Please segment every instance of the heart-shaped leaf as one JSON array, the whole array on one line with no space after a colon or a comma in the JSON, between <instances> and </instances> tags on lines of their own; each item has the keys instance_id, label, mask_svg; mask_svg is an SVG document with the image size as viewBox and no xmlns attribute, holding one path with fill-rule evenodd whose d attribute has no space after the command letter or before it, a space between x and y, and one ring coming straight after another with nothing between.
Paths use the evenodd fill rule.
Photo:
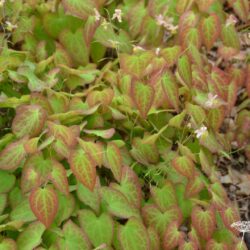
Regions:
<instances>
[{"instance_id":1,"label":"heart-shaped leaf","mask_svg":"<svg viewBox=\"0 0 250 250\"><path fill-rule=\"evenodd\" d=\"M179 97L178 86L174 76L170 73L172 72L166 72L162 77L162 85L164 92L165 95L170 104L174 107L177 112L179 111Z\"/></svg>"},{"instance_id":2,"label":"heart-shaped leaf","mask_svg":"<svg viewBox=\"0 0 250 250\"><path fill-rule=\"evenodd\" d=\"M5 170L15 170L26 156L26 152L24 146L24 144L27 140L27 138L24 138L9 144L0 154L0 169Z\"/></svg>"},{"instance_id":3,"label":"heart-shaped leaf","mask_svg":"<svg viewBox=\"0 0 250 250\"><path fill-rule=\"evenodd\" d=\"M135 82L132 86L132 97L136 105L139 110L142 117L145 118L147 117L148 112L150 109L153 103L154 97L154 90L152 86L151 85L147 85L141 82Z\"/></svg>"},{"instance_id":4,"label":"heart-shaped leaf","mask_svg":"<svg viewBox=\"0 0 250 250\"><path fill-rule=\"evenodd\" d=\"M122 158L121 153L118 147L115 143L109 142L107 146L106 153L106 155L108 166L111 170L115 178L119 183L121 179L122 169Z\"/></svg>"},{"instance_id":5,"label":"heart-shaped leaf","mask_svg":"<svg viewBox=\"0 0 250 250\"><path fill-rule=\"evenodd\" d=\"M44 232L46 228L45 227L42 223L38 222L35 222L31 224L18 236L17 243L18 249L22 250L33 249L39 245L41 243L42 239L42 235Z\"/></svg>"},{"instance_id":6,"label":"heart-shaped leaf","mask_svg":"<svg viewBox=\"0 0 250 250\"><path fill-rule=\"evenodd\" d=\"M199 207L194 207L192 213L191 217L192 219L192 223L195 229L196 229L200 236L206 240L209 240L211 237L215 229L216 225L215 214L213 206L205 210L203 210Z\"/></svg>"},{"instance_id":7,"label":"heart-shaped leaf","mask_svg":"<svg viewBox=\"0 0 250 250\"><path fill-rule=\"evenodd\" d=\"M51 224L56 215L58 208L58 198L56 193L52 187L48 186L44 187L46 188L39 188L33 189L31 193L29 198L30 204L31 209L38 219L40 221L48 228Z\"/></svg>"},{"instance_id":8,"label":"heart-shaped leaf","mask_svg":"<svg viewBox=\"0 0 250 250\"><path fill-rule=\"evenodd\" d=\"M185 195L188 199L189 198L196 195L197 194L203 189L204 185L204 183L201 177L197 174L196 173L193 177L193 179L189 179L186 187Z\"/></svg>"},{"instance_id":9,"label":"heart-shaped leaf","mask_svg":"<svg viewBox=\"0 0 250 250\"><path fill-rule=\"evenodd\" d=\"M55 160L52 160L51 165L52 163L52 170L49 175L49 178L52 182L56 188L66 195L70 194L69 193L69 187L66 170L62 164Z\"/></svg>"},{"instance_id":10,"label":"heart-shaped leaf","mask_svg":"<svg viewBox=\"0 0 250 250\"><path fill-rule=\"evenodd\" d=\"M193 178L193 176L195 168L193 161L188 157L186 156L178 156L174 158L172 162L173 166L176 170L178 172L184 176L188 178Z\"/></svg>"},{"instance_id":11,"label":"heart-shaped leaf","mask_svg":"<svg viewBox=\"0 0 250 250\"><path fill-rule=\"evenodd\" d=\"M212 48L215 42L218 38L221 30L220 21L217 15L213 13L208 17L203 19L203 20L201 23L201 28L200 28L202 36L203 42L209 51Z\"/></svg>"},{"instance_id":12,"label":"heart-shaped leaf","mask_svg":"<svg viewBox=\"0 0 250 250\"><path fill-rule=\"evenodd\" d=\"M168 67L172 67L176 62L181 52L181 47L177 45L172 47L171 47L163 49L164 50L161 50L160 54L165 60Z\"/></svg>"},{"instance_id":13,"label":"heart-shaped leaf","mask_svg":"<svg viewBox=\"0 0 250 250\"><path fill-rule=\"evenodd\" d=\"M118 230L118 234L119 240L123 250L149 250L150 248L150 242L148 234L146 229L142 223L137 219L133 217L127 221L127 222L125 226L120 226Z\"/></svg>"},{"instance_id":14,"label":"heart-shaped leaf","mask_svg":"<svg viewBox=\"0 0 250 250\"><path fill-rule=\"evenodd\" d=\"M99 216L97 217L92 211L88 210L81 210L78 212L79 216L79 221L80 225L87 235L94 247L97 247L104 243L108 246L111 246L114 232L114 228L113 221L110 215L103 213Z\"/></svg>"},{"instance_id":15,"label":"heart-shaped leaf","mask_svg":"<svg viewBox=\"0 0 250 250\"><path fill-rule=\"evenodd\" d=\"M163 213L164 212L169 208L174 205L177 205L177 201L175 193L175 190L171 182L166 182L161 188L154 186L151 187L150 191L153 199L156 204L160 209Z\"/></svg>"},{"instance_id":16,"label":"heart-shaped leaf","mask_svg":"<svg viewBox=\"0 0 250 250\"><path fill-rule=\"evenodd\" d=\"M131 216L135 216L137 215L137 211L133 205L129 203L129 202L125 196L120 192L119 191L109 187L102 187L100 191L101 191L101 193L102 201L107 209L112 215L122 218L130 218Z\"/></svg>"},{"instance_id":17,"label":"heart-shaped leaf","mask_svg":"<svg viewBox=\"0 0 250 250\"><path fill-rule=\"evenodd\" d=\"M84 185L91 190L93 190L96 182L96 169L95 162L85 151L80 148L79 148L72 151L69 158L70 167L72 171L78 180Z\"/></svg>"}]
</instances>

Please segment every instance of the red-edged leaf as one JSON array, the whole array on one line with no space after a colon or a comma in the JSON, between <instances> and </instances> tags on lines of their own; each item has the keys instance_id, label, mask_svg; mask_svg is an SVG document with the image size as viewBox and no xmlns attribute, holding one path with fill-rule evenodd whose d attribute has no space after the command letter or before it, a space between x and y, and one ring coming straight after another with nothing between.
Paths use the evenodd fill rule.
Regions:
<instances>
[{"instance_id":1,"label":"red-edged leaf","mask_svg":"<svg viewBox=\"0 0 250 250\"><path fill-rule=\"evenodd\" d=\"M192 213L191 217L192 219L192 223L195 228L198 232L200 236L206 240L209 240L211 237L215 229L216 225L215 212L213 207L211 207L205 210L203 210L199 207L194 207Z\"/></svg>"},{"instance_id":2,"label":"red-edged leaf","mask_svg":"<svg viewBox=\"0 0 250 250\"><path fill-rule=\"evenodd\" d=\"M167 228L164 234L163 241L163 246L164 250L171 250L178 246L180 241L183 241L185 234L182 232L181 232L178 230L179 226L178 222L172 222Z\"/></svg>"},{"instance_id":3,"label":"red-edged leaf","mask_svg":"<svg viewBox=\"0 0 250 250\"><path fill-rule=\"evenodd\" d=\"M146 230L148 231L148 235L150 239L150 250L160 250L160 238L155 228L151 227L150 227Z\"/></svg>"},{"instance_id":4,"label":"red-edged leaf","mask_svg":"<svg viewBox=\"0 0 250 250\"><path fill-rule=\"evenodd\" d=\"M183 0L177 0L176 6L176 10L179 14L183 14L182 13L189 10L192 6L194 2L195 1Z\"/></svg>"},{"instance_id":5,"label":"red-edged leaf","mask_svg":"<svg viewBox=\"0 0 250 250\"><path fill-rule=\"evenodd\" d=\"M196 243L192 241L188 241L188 242L183 240L179 245L179 246L178 250L198 250L199 248Z\"/></svg>"},{"instance_id":6,"label":"red-edged leaf","mask_svg":"<svg viewBox=\"0 0 250 250\"><path fill-rule=\"evenodd\" d=\"M220 34L221 29L219 17L215 14L213 13L208 17L203 19L203 20L201 23L200 31L201 31L203 42L209 51L212 48L215 42L218 38Z\"/></svg>"},{"instance_id":7,"label":"red-edged leaf","mask_svg":"<svg viewBox=\"0 0 250 250\"><path fill-rule=\"evenodd\" d=\"M30 206L33 212L40 222L41 221L48 229L56 215L58 208L58 198L56 193L52 187L48 186L47 186L43 188L37 188L32 191L29 198L30 204Z\"/></svg>"},{"instance_id":8,"label":"red-edged leaf","mask_svg":"<svg viewBox=\"0 0 250 250\"><path fill-rule=\"evenodd\" d=\"M193 175L193 179L188 181L188 183L186 187L185 195L188 199L189 198L196 195L203 189L204 185L202 178L197 174L196 173L194 177Z\"/></svg>"},{"instance_id":9,"label":"red-edged leaf","mask_svg":"<svg viewBox=\"0 0 250 250\"><path fill-rule=\"evenodd\" d=\"M215 241L216 240L211 239L207 242L205 250L228 250L228 246L224 243L220 243Z\"/></svg>"},{"instance_id":10,"label":"red-edged leaf","mask_svg":"<svg viewBox=\"0 0 250 250\"><path fill-rule=\"evenodd\" d=\"M36 138L29 139L24 145L25 150L27 154L33 154L37 152L38 152L39 148L38 150L38 144L40 137L34 137Z\"/></svg>"},{"instance_id":11,"label":"red-edged leaf","mask_svg":"<svg viewBox=\"0 0 250 250\"><path fill-rule=\"evenodd\" d=\"M189 157L185 156L178 156L174 158L172 162L173 166L176 170L178 172L184 176L188 178L193 178L195 167L193 162Z\"/></svg>"},{"instance_id":12,"label":"red-edged leaf","mask_svg":"<svg viewBox=\"0 0 250 250\"><path fill-rule=\"evenodd\" d=\"M8 238L4 238L1 242L0 245L0 249L3 250L17 250L17 246L16 242L12 239Z\"/></svg>"},{"instance_id":13,"label":"red-edged leaf","mask_svg":"<svg viewBox=\"0 0 250 250\"><path fill-rule=\"evenodd\" d=\"M225 115L225 110L222 106L221 108L213 109L209 110L208 116L209 124L215 131L218 131L222 124L224 120L226 113Z\"/></svg>"},{"instance_id":14,"label":"red-edged leaf","mask_svg":"<svg viewBox=\"0 0 250 250\"><path fill-rule=\"evenodd\" d=\"M108 165L108 166L111 170L115 178L119 183L121 179L122 169L122 158L120 150L116 144L111 142L110 141L107 145L106 153L106 157Z\"/></svg>"},{"instance_id":15,"label":"red-edged leaf","mask_svg":"<svg viewBox=\"0 0 250 250\"><path fill-rule=\"evenodd\" d=\"M101 130L92 130L84 129L83 131L87 134L93 135L104 138L105 139L109 139L114 135L115 131L115 129L113 128L109 128L111 129Z\"/></svg>"},{"instance_id":16,"label":"red-edged leaf","mask_svg":"<svg viewBox=\"0 0 250 250\"><path fill-rule=\"evenodd\" d=\"M97 7L95 3L97 1L87 0L82 1L80 0L63 0L62 3L65 10L67 12L74 16L84 19L88 17L88 15L90 15L94 14L93 9Z\"/></svg>"},{"instance_id":17,"label":"red-edged leaf","mask_svg":"<svg viewBox=\"0 0 250 250\"><path fill-rule=\"evenodd\" d=\"M96 169L95 162L85 151L80 148L77 149L72 151L69 158L70 167L72 171L78 180L84 185L91 190L93 190L96 182Z\"/></svg>"},{"instance_id":18,"label":"red-edged leaf","mask_svg":"<svg viewBox=\"0 0 250 250\"><path fill-rule=\"evenodd\" d=\"M138 177L135 173L131 168L127 166L123 166L122 170L122 174L121 178L120 185L119 185L115 183L111 183L111 187L118 190L119 191L125 195L129 202L135 206L135 207L139 208L141 207L142 195L140 183Z\"/></svg>"},{"instance_id":19,"label":"red-edged leaf","mask_svg":"<svg viewBox=\"0 0 250 250\"><path fill-rule=\"evenodd\" d=\"M200 106L189 103L186 103L186 107L187 113L191 116L192 120L191 122L195 124L194 125L197 127L200 127L203 123L206 118L206 116L205 112Z\"/></svg>"},{"instance_id":20,"label":"red-edged leaf","mask_svg":"<svg viewBox=\"0 0 250 250\"><path fill-rule=\"evenodd\" d=\"M201 44L201 38L200 31L196 28L190 28L190 30L189 28L183 38L182 44L184 48L189 48L190 45L192 45L196 47L196 48L200 48Z\"/></svg>"},{"instance_id":21,"label":"red-edged leaf","mask_svg":"<svg viewBox=\"0 0 250 250\"><path fill-rule=\"evenodd\" d=\"M237 250L248 250L248 249L244 241L240 241L236 243L235 243L233 247L232 248L232 249Z\"/></svg>"},{"instance_id":22,"label":"red-edged leaf","mask_svg":"<svg viewBox=\"0 0 250 250\"><path fill-rule=\"evenodd\" d=\"M86 100L88 104L90 107L94 107L95 105L100 104L104 106L108 106L111 103L114 96L114 92L111 88L107 88L100 91L99 90L91 91L88 95Z\"/></svg>"},{"instance_id":23,"label":"red-edged leaf","mask_svg":"<svg viewBox=\"0 0 250 250\"><path fill-rule=\"evenodd\" d=\"M164 212L169 208L174 205L177 205L177 201L176 197L175 190L171 182L167 181L164 185L164 186L160 188L155 186L151 186L150 191L150 192L155 203L160 209L163 213Z\"/></svg>"},{"instance_id":24,"label":"red-edged leaf","mask_svg":"<svg viewBox=\"0 0 250 250\"><path fill-rule=\"evenodd\" d=\"M71 146L75 146L77 144L76 135L74 129L75 128L65 126L63 125L58 124L48 121L47 123L49 130L49 134L53 136L57 139L58 139L62 140L65 144L71 147ZM80 133L80 130L79 131Z\"/></svg>"},{"instance_id":25,"label":"red-edged leaf","mask_svg":"<svg viewBox=\"0 0 250 250\"><path fill-rule=\"evenodd\" d=\"M172 47L166 48L160 51L160 55L165 59L166 63L166 64L168 67L172 67L176 62L181 52L181 47L177 45Z\"/></svg>"},{"instance_id":26,"label":"red-edged leaf","mask_svg":"<svg viewBox=\"0 0 250 250\"><path fill-rule=\"evenodd\" d=\"M35 105L22 105L16 109L16 115L13 121L12 126L13 133L19 138L25 136L23 135L28 135L31 137L38 135L41 131L44 125L46 117L46 112L41 106Z\"/></svg>"},{"instance_id":27,"label":"red-edged leaf","mask_svg":"<svg viewBox=\"0 0 250 250\"><path fill-rule=\"evenodd\" d=\"M95 16L88 16L88 18L84 26L84 38L86 42L87 47L90 47L92 40L96 30L99 25L99 22L96 21Z\"/></svg>"},{"instance_id":28,"label":"red-edged leaf","mask_svg":"<svg viewBox=\"0 0 250 250\"><path fill-rule=\"evenodd\" d=\"M27 140L27 138L22 138L24 139L21 139L8 145L0 154L0 169L7 170L15 170L26 156L26 152L24 146L24 144Z\"/></svg>"},{"instance_id":29,"label":"red-edged leaf","mask_svg":"<svg viewBox=\"0 0 250 250\"><path fill-rule=\"evenodd\" d=\"M162 77L162 85L164 92L165 95L170 104L174 107L177 112L179 111L179 97L178 86L175 78L171 72L166 72Z\"/></svg>"},{"instance_id":30,"label":"red-edged leaf","mask_svg":"<svg viewBox=\"0 0 250 250\"><path fill-rule=\"evenodd\" d=\"M122 250L150 250L150 243L148 234L146 229L140 220L134 217L131 217L127 222L125 226L120 226L118 230L118 235L119 241L122 247Z\"/></svg>"},{"instance_id":31,"label":"red-edged leaf","mask_svg":"<svg viewBox=\"0 0 250 250\"><path fill-rule=\"evenodd\" d=\"M51 165L52 163L52 170L49 175L49 178L57 189L66 195L70 194L69 193L69 187L66 170L62 164L55 160L52 160Z\"/></svg>"},{"instance_id":32,"label":"red-edged leaf","mask_svg":"<svg viewBox=\"0 0 250 250\"><path fill-rule=\"evenodd\" d=\"M199 8L199 10L203 12L207 12L209 8L214 2L216 0L195 0L195 1L197 4Z\"/></svg>"},{"instance_id":33,"label":"red-edged leaf","mask_svg":"<svg viewBox=\"0 0 250 250\"><path fill-rule=\"evenodd\" d=\"M100 143L96 143L91 141L84 141L79 138L77 138L79 144L86 153L90 155L93 160L95 160L97 166L101 167L103 163L103 157L104 151L103 147Z\"/></svg>"},{"instance_id":34,"label":"red-edged leaf","mask_svg":"<svg viewBox=\"0 0 250 250\"><path fill-rule=\"evenodd\" d=\"M247 0L230 0L228 1L231 6L237 15L243 22L247 22L249 19L249 11L250 13L249 1Z\"/></svg>"},{"instance_id":35,"label":"red-edged leaf","mask_svg":"<svg viewBox=\"0 0 250 250\"><path fill-rule=\"evenodd\" d=\"M101 193L102 200L104 204L110 213L115 216L122 218L129 218L137 215L137 211L132 204L130 204L126 197L120 192L119 191L109 187L102 187L100 191Z\"/></svg>"},{"instance_id":36,"label":"red-edged leaf","mask_svg":"<svg viewBox=\"0 0 250 250\"><path fill-rule=\"evenodd\" d=\"M188 57L185 55L184 55L180 57L179 58L177 62L177 70L179 75L184 82L187 86L191 86L192 82L192 75L191 66Z\"/></svg>"},{"instance_id":37,"label":"red-edged leaf","mask_svg":"<svg viewBox=\"0 0 250 250\"><path fill-rule=\"evenodd\" d=\"M238 212L236 207L230 207L232 206L224 208L221 211L220 209L220 214L222 218L224 224L228 229L237 234L238 233L240 233L237 230L232 227L231 228L231 224L235 222L240 221L240 217L239 212Z\"/></svg>"},{"instance_id":38,"label":"red-edged leaf","mask_svg":"<svg viewBox=\"0 0 250 250\"><path fill-rule=\"evenodd\" d=\"M145 222L147 226L151 226L156 229L159 235L163 236L167 226L172 222L174 221L178 221L178 223L181 223L182 219L182 214L180 208L176 206L173 206L169 208L163 213L160 211L156 205L147 205L143 207L142 211L142 215Z\"/></svg>"},{"instance_id":39,"label":"red-edged leaf","mask_svg":"<svg viewBox=\"0 0 250 250\"><path fill-rule=\"evenodd\" d=\"M240 42L238 34L234 26L232 25L224 25L221 31L221 38L223 42L223 44L227 47L231 47L237 49L239 52L240 48Z\"/></svg>"},{"instance_id":40,"label":"red-edged leaf","mask_svg":"<svg viewBox=\"0 0 250 250\"><path fill-rule=\"evenodd\" d=\"M63 158L69 158L70 154L70 148L63 140L59 139L57 139L53 144L53 148L58 155L59 156Z\"/></svg>"},{"instance_id":41,"label":"red-edged leaf","mask_svg":"<svg viewBox=\"0 0 250 250\"><path fill-rule=\"evenodd\" d=\"M238 85L236 81L234 80L232 81L231 82L228 87L228 95L227 100L228 104L227 109L228 114L230 113L235 104L237 99Z\"/></svg>"},{"instance_id":42,"label":"red-edged leaf","mask_svg":"<svg viewBox=\"0 0 250 250\"><path fill-rule=\"evenodd\" d=\"M134 101L136 105L139 110L142 117L145 118L147 117L147 114L151 107L154 99L154 90L152 86L144 84L140 82L135 82L132 86L132 96Z\"/></svg>"},{"instance_id":43,"label":"red-edged leaf","mask_svg":"<svg viewBox=\"0 0 250 250\"><path fill-rule=\"evenodd\" d=\"M139 79L146 75L147 73L146 69L149 64L150 64L153 57L154 57L154 53L150 52L142 52L142 53L134 55L120 54L120 64L121 68L124 72L129 74Z\"/></svg>"}]
</instances>

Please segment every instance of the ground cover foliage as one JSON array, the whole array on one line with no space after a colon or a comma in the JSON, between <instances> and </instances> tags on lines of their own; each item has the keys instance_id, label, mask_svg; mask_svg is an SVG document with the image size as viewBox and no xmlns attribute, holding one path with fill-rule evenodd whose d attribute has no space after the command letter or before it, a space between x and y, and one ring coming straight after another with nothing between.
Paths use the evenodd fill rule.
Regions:
<instances>
[{"instance_id":1,"label":"ground cover foliage","mask_svg":"<svg viewBox=\"0 0 250 250\"><path fill-rule=\"evenodd\" d=\"M237 203L230 200L219 179L217 159L223 157L230 160L235 150L250 160L250 98L249 35L249 2L245 0L126 0L122 1L104 0L14 0L0 0L1 27L0 40L1 45L0 68L0 224L0 250L21 249L75 250L102 249L111 250L210 249L247 249L238 230L230 225L241 220Z\"/></svg>"}]
</instances>

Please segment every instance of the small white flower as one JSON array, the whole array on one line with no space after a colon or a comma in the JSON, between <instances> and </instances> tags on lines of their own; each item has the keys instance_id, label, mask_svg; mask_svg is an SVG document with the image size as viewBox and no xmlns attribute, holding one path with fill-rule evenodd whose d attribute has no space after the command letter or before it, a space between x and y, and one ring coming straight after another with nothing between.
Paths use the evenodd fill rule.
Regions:
<instances>
[{"instance_id":1,"label":"small white flower","mask_svg":"<svg viewBox=\"0 0 250 250\"><path fill-rule=\"evenodd\" d=\"M10 23L12 22L7 21L5 22L6 26L6 29L11 32L18 27L16 26L18 25L14 24Z\"/></svg>"},{"instance_id":2,"label":"small white flower","mask_svg":"<svg viewBox=\"0 0 250 250\"><path fill-rule=\"evenodd\" d=\"M95 8L94 7L95 19L97 21L99 21L101 17L101 16L97 9Z\"/></svg>"},{"instance_id":3,"label":"small white flower","mask_svg":"<svg viewBox=\"0 0 250 250\"><path fill-rule=\"evenodd\" d=\"M115 12L112 17L112 20L117 19L119 23L120 22L121 24L122 20L122 13L121 9L115 9Z\"/></svg>"},{"instance_id":4,"label":"small white flower","mask_svg":"<svg viewBox=\"0 0 250 250\"><path fill-rule=\"evenodd\" d=\"M160 15L156 16L156 21L159 26L162 26L169 31L171 31L173 33L178 29L178 25L173 25L173 23L174 19L171 17L166 17L165 19L161 13Z\"/></svg>"},{"instance_id":5,"label":"small white flower","mask_svg":"<svg viewBox=\"0 0 250 250\"><path fill-rule=\"evenodd\" d=\"M207 127L203 126L198 129L193 132L195 133L197 138L199 138L204 135L207 131Z\"/></svg>"},{"instance_id":6,"label":"small white flower","mask_svg":"<svg viewBox=\"0 0 250 250\"><path fill-rule=\"evenodd\" d=\"M226 20L226 24L225 22L226 27L227 27L232 24L233 25L235 25L237 23L238 19L232 14L231 13L227 19Z\"/></svg>"},{"instance_id":7,"label":"small white flower","mask_svg":"<svg viewBox=\"0 0 250 250\"><path fill-rule=\"evenodd\" d=\"M135 45L133 45L133 52L141 51L145 51L145 49L143 47Z\"/></svg>"},{"instance_id":8,"label":"small white flower","mask_svg":"<svg viewBox=\"0 0 250 250\"><path fill-rule=\"evenodd\" d=\"M117 48L119 46L120 42L119 41L111 40L113 39L108 39L108 42L110 42L112 47L113 48Z\"/></svg>"},{"instance_id":9,"label":"small white flower","mask_svg":"<svg viewBox=\"0 0 250 250\"><path fill-rule=\"evenodd\" d=\"M163 15L161 14L157 16L156 17L156 21L159 26L164 26L166 24L166 20L165 22Z\"/></svg>"},{"instance_id":10,"label":"small white flower","mask_svg":"<svg viewBox=\"0 0 250 250\"><path fill-rule=\"evenodd\" d=\"M157 56L158 56L160 52L160 48L156 48L155 53Z\"/></svg>"},{"instance_id":11,"label":"small white flower","mask_svg":"<svg viewBox=\"0 0 250 250\"><path fill-rule=\"evenodd\" d=\"M212 108L216 106L218 99L218 95L213 95L212 93L208 93L208 98L206 102L205 101L205 106L208 108Z\"/></svg>"}]
</instances>

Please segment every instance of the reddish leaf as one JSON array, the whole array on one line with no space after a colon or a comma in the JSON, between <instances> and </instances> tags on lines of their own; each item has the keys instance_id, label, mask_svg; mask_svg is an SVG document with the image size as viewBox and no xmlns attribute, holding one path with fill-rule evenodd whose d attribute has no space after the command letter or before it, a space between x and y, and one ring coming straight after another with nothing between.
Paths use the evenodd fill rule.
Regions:
<instances>
[{"instance_id":1,"label":"reddish leaf","mask_svg":"<svg viewBox=\"0 0 250 250\"><path fill-rule=\"evenodd\" d=\"M217 242L215 240L211 239L207 242L206 247L205 249L208 250L228 250L228 246L226 244Z\"/></svg>"},{"instance_id":2,"label":"reddish leaf","mask_svg":"<svg viewBox=\"0 0 250 250\"><path fill-rule=\"evenodd\" d=\"M202 36L203 42L209 51L212 48L215 42L218 38L220 34L221 29L220 25L220 21L217 15L213 13L208 17L203 19L203 20L201 23L201 28L200 28Z\"/></svg>"},{"instance_id":3,"label":"reddish leaf","mask_svg":"<svg viewBox=\"0 0 250 250\"><path fill-rule=\"evenodd\" d=\"M192 180L188 180L188 183L186 187L185 195L188 199L189 198L196 195L197 194L203 189L204 185L202 178L197 174L194 175Z\"/></svg>"},{"instance_id":4,"label":"reddish leaf","mask_svg":"<svg viewBox=\"0 0 250 250\"><path fill-rule=\"evenodd\" d=\"M110 142L107 144L106 155L106 156L109 168L110 168L115 178L119 183L121 179L122 169L122 158L121 153L118 147L115 143Z\"/></svg>"},{"instance_id":5,"label":"reddish leaf","mask_svg":"<svg viewBox=\"0 0 250 250\"><path fill-rule=\"evenodd\" d=\"M13 121L12 126L13 133L19 138L25 136L23 135L28 135L31 137L38 135L41 131L44 125L46 117L46 112L41 106L35 105L22 105L16 109L16 115Z\"/></svg>"},{"instance_id":6,"label":"reddish leaf","mask_svg":"<svg viewBox=\"0 0 250 250\"><path fill-rule=\"evenodd\" d=\"M177 172L178 172L184 176L188 178L193 178L195 167L193 162L189 157L185 156L178 156L173 159L172 163Z\"/></svg>"},{"instance_id":7,"label":"reddish leaf","mask_svg":"<svg viewBox=\"0 0 250 250\"><path fill-rule=\"evenodd\" d=\"M183 81L187 86L191 86L192 80L192 75L191 66L188 57L185 55L184 55L180 57L179 58L177 62L177 70L179 75Z\"/></svg>"},{"instance_id":8,"label":"reddish leaf","mask_svg":"<svg viewBox=\"0 0 250 250\"><path fill-rule=\"evenodd\" d=\"M238 86L236 81L234 80L229 84L228 89L228 95L227 100L228 104L227 109L228 115L232 110L232 109L234 106L236 102L237 98Z\"/></svg>"},{"instance_id":9,"label":"reddish leaf","mask_svg":"<svg viewBox=\"0 0 250 250\"><path fill-rule=\"evenodd\" d=\"M93 190L96 182L96 169L94 160L83 150L79 148L77 149L72 151L69 158L70 167L72 171L78 180L84 185L91 190Z\"/></svg>"},{"instance_id":10,"label":"reddish leaf","mask_svg":"<svg viewBox=\"0 0 250 250\"><path fill-rule=\"evenodd\" d=\"M24 145L25 150L27 154L33 154L37 152L38 152L38 144L40 137L34 137L36 138L29 139Z\"/></svg>"},{"instance_id":11,"label":"reddish leaf","mask_svg":"<svg viewBox=\"0 0 250 250\"><path fill-rule=\"evenodd\" d=\"M24 144L27 140L27 138L24 138L9 144L0 154L0 169L7 170L15 170L26 156L26 152L24 146Z\"/></svg>"},{"instance_id":12,"label":"reddish leaf","mask_svg":"<svg viewBox=\"0 0 250 250\"><path fill-rule=\"evenodd\" d=\"M140 82L135 82L132 86L132 96L134 101L136 105L139 110L142 117L145 118L147 117L147 114L151 107L154 99L154 90L152 86L144 84Z\"/></svg>"},{"instance_id":13,"label":"reddish leaf","mask_svg":"<svg viewBox=\"0 0 250 250\"><path fill-rule=\"evenodd\" d=\"M224 25L221 31L221 38L223 42L224 46L229 47L231 47L237 49L239 52L240 48L240 42L238 34L234 26L232 25L227 25L229 26Z\"/></svg>"},{"instance_id":14,"label":"reddish leaf","mask_svg":"<svg viewBox=\"0 0 250 250\"><path fill-rule=\"evenodd\" d=\"M172 47L166 48L160 51L160 55L166 60L166 64L168 67L172 67L176 62L181 52L181 47L177 45L178 46L174 46Z\"/></svg>"},{"instance_id":15,"label":"reddish leaf","mask_svg":"<svg viewBox=\"0 0 250 250\"><path fill-rule=\"evenodd\" d=\"M192 219L192 223L195 228L198 232L200 236L206 240L209 240L211 237L215 229L216 225L215 212L213 207L211 207L205 210L203 210L199 207L194 207L192 213L191 217Z\"/></svg>"},{"instance_id":16,"label":"reddish leaf","mask_svg":"<svg viewBox=\"0 0 250 250\"><path fill-rule=\"evenodd\" d=\"M195 1L197 4L199 8L199 10L203 12L207 12L209 8L214 2L216 0L195 0Z\"/></svg>"},{"instance_id":17,"label":"reddish leaf","mask_svg":"<svg viewBox=\"0 0 250 250\"><path fill-rule=\"evenodd\" d=\"M90 130L84 129L83 131L87 134L93 135L101 137L105 139L109 139L114 135L115 131L115 129L113 128L109 128L111 129L101 130Z\"/></svg>"},{"instance_id":18,"label":"reddish leaf","mask_svg":"<svg viewBox=\"0 0 250 250\"><path fill-rule=\"evenodd\" d=\"M179 231L178 229L179 227L178 222L172 222L167 228L164 234L163 242L163 246L164 250L171 250L178 246L180 241L184 241L183 240L185 236L185 234L184 233Z\"/></svg>"},{"instance_id":19,"label":"reddish leaf","mask_svg":"<svg viewBox=\"0 0 250 250\"><path fill-rule=\"evenodd\" d=\"M66 195L70 194L69 193L69 187L66 170L62 164L55 160L52 160L52 170L49 175L49 178L57 189Z\"/></svg>"},{"instance_id":20,"label":"reddish leaf","mask_svg":"<svg viewBox=\"0 0 250 250\"><path fill-rule=\"evenodd\" d=\"M91 91L88 95L86 100L88 104L90 107L94 107L95 105L100 104L104 106L108 106L111 103L114 96L114 92L111 88L107 88L100 91L96 90L95 91Z\"/></svg>"},{"instance_id":21,"label":"reddish leaf","mask_svg":"<svg viewBox=\"0 0 250 250\"><path fill-rule=\"evenodd\" d=\"M247 22L249 19L249 11L250 13L249 1L247 0L231 0L227 1L230 3L231 7L233 7L233 9L237 15L241 20L243 22Z\"/></svg>"},{"instance_id":22,"label":"reddish leaf","mask_svg":"<svg viewBox=\"0 0 250 250\"><path fill-rule=\"evenodd\" d=\"M58 208L58 198L56 193L52 187L48 186L44 187L46 188L37 188L32 191L29 198L30 204L30 206L33 212L40 222L41 221L48 229L56 215Z\"/></svg>"},{"instance_id":23,"label":"reddish leaf","mask_svg":"<svg viewBox=\"0 0 250 250\"><path fill-rule=\"evenodd\" d=\"M184 48L188 48L192 45L197 48L200 48L201 44L201 38L200 31L196 28L190 28L183 37L182 46L183 44Z\"/></svg>"},{"instance_id":24,"label":"reddish leaf","mask_svg":"<svg viewBox=\"0 0 250 250\"><path fill-rule=\"evenodd\" d=\"M183 240L179 245L179 246L178 250L197 250L199 249L196 243L192 241L190 241L188 242Z\"/></svg>"},{"instance_id":25,"label":"reddish leaf","mask_svg":"<svg viewBox=\"0 0 250 250\"><path fill-rule=\"evenodd\" d=\"M150 239L150 250L160 250L160 239L159 235L158 235L156 230L152 227L150 227L146 230L148 231L148 235Z\"/></svg>"},{"instance_id":26,"label":"reddish leaf","mask_svg":"<svg viewBox=\"0 0 250 250\"><path fill-rule=\"evenodd\" d=\"M166 72L162 77L162 85L164 92L165 95L170 104L174 107L177 112L179 112L179 97L178 86L174 76L170 73L172 72Z\"/></svg>"}]
</instances>

